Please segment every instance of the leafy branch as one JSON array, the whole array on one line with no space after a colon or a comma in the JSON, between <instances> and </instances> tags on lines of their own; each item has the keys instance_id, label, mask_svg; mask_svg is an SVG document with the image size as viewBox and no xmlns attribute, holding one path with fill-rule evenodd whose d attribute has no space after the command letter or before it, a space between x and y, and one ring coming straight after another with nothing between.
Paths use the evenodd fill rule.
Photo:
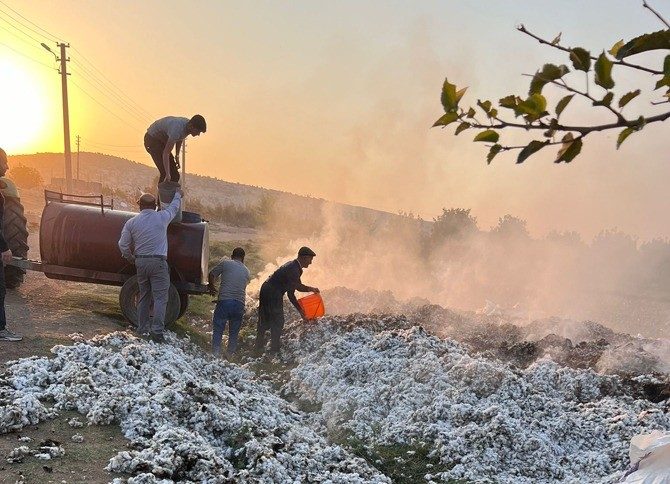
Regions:
<instances>
[{"instance_id":1,"label":"leafy branch","mask_svg":"<svg viewBox=\"0 0 670 484\"><path fill-rule=\"evenodd\" d=\"M657 114L638 114L626 117L623 113L625 106L643 92L640 88L617 96L613 90L615 83L612 73L614 66L636 70L658 79L653 90L664 89L663 101L650 103L656 105L670 103L670 54L666 55L661 69L631 63L625 59L638 54L658 50L670 52L670 29L644 34L625 42L621 40L610 49L596 56L580 46L572 48L561 45L561 33L550 42L527 30L524 25L519 25L518 30L544 44L568 53L572 69L565 65L546 64L532 76L527 97L509 95L499 99L497 105L488 100L478 100L475 107L461 108L460 103L468 88L459 89L445 78L440 99L445 112L432 126L444 127L457 122L456 135L468 129L480 129L473 141L488 143L489 151L486 159L489 164L499 152L520 150L516 163L521 163L535 153L548 146L561 145L554 162L571 162L581 151L584 140L589 133L618 129L617 150L631 133L642 130L646 125L670 119L670 111ZM590 102L591 106L604 108L615 117L615 121L606 124L576 125L563 124L560 120L561 115L575 97ZM522 130L532 133L542 130L542 137L520 146L500 144L500 132L505 129ZM543 91L547 85L570 93L558 101L550 114ZM585 91L576 88L568 82L568 73L582 71L588 85ZM668 27L667 21L643 0L643 6L651 11ZM593 83L605 93L597 97L588 86ZM487 119L483 123L476 118L477 111L483 111Z\"/></svg>"}]
</instances>

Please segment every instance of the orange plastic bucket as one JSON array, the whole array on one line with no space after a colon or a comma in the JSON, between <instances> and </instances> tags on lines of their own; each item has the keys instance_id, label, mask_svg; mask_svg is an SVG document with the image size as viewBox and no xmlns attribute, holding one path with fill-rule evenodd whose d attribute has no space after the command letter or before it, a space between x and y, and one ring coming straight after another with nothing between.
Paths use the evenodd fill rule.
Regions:
<instances>
[{"instance_id":1,"label":"orange plastic bucket","mask_svg":"<svg viewBox=\"0 0 670 484\"><path fill-rule=\"evenodd\" d=\"M321 295L317 293L314 293L299 299L298 298L298 303L302 309L307 319L314 319L323 316L325 313L325 307Z\"/></svg>"}]
</instances>

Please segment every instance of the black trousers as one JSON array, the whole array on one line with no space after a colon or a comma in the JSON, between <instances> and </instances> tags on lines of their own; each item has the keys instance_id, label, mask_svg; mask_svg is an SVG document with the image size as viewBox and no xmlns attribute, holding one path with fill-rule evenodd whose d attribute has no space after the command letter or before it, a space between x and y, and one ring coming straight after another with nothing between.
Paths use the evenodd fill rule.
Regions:
<instances>
[{"instance_id":1,"label":"black trousers","mask_svg":"<svg viewBox=\"0 0 670 484\"><path fill-rule=\"evenodd\" d=\"M6 318L5 305L6 287L5 280L4 267L0 266L0 331L6 329Z\"/></svg>"},{"instance_id":2,"label":"black trousers","mask_svg":"<svg viewBox=\"0 0 670 484\"><path fill-rule=\"evenodd\" d=\"M144 144L145 148L152 158L160 173L160 177L159 182L164 180L166 178L166 174L163 162L163 152L167 143L168 142L152 136L147 132L144 137ZM170 166L170 174L172 181L179 181L180 176L174 156L170 152L169 156Z\"/></svg>"},{"instance_id":3,"label":"black trousers","mask_svg":"<svg viewBox=\"0 0 670 484\"><path fill-rule=\"evenodd\" d=\"M257 330L256 346L257 350L263 350L265 347L265 336L267 331L270 330L271 336L271 352L279 352L281 345L281 337L284 325L283 298L284 292L265 281L261 287L260 293L259 316Z\"/></svg>"}]
</instances>

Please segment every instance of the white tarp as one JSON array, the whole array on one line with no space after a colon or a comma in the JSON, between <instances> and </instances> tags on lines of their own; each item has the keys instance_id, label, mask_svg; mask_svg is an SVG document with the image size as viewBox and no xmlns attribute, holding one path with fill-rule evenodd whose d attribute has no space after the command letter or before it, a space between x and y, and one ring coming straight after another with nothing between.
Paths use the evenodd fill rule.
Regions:
<instances>
[{"instance_id":1,"label":"white tarp","mask_svg":"<svg viewBox=\"0 0 670 484\"><path fill-rule=\"evenodd\" d=\"M656 430L649 434L643 434L637 435L632 438L629 451L632 465L632 469L638 469L627 475L623 483L648 484L670 484L670 432L665 432Z\"/></svg>"}]
</instances>

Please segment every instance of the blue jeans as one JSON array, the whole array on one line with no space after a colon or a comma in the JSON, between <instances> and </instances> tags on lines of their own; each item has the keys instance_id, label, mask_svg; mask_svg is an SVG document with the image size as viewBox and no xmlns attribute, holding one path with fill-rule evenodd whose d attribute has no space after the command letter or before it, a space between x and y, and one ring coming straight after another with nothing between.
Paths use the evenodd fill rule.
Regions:
<instances>
[{"instance_id":1,"label":"blue jeans","mask_svg":"<svg viewBox=\"0 0 670 484\"><path fill-rule=\"evenodd\" d=\"M227 321L230 321L229 332L229 337L227 351L229 353L233 353L237 350L238 334L241 326L244 313L244 303L233 299L218 300L214 313L213 321L212 351L214 355L220 355L222 338Z\"/></svg>"}]
</instances>

